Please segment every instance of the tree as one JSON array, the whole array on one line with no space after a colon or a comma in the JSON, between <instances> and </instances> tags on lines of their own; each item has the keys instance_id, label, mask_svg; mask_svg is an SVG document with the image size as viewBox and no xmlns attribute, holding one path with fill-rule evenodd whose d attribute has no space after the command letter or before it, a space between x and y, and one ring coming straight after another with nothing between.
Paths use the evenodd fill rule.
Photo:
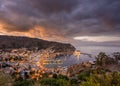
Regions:
<instances>
[{"instance_id":1,"label":"tree","mask_svg":"<svg viewBox=\"0 0 120 86\"><path fill-rule=\"evenodd\" d=\"M101 65L101 66L105 64L105 61L108 56L103 52L101 52L97 55L96 59L96 63L97 65Z\"/></svg>"},{"instance_id":2,"label":"tree","mask_svg":"<svg viewBox=\"0 0 120 86\"><path fill-rule=\"evenodd\" d=\"M118 63L120 59L120 52L116 52L112 54L114 58L116 63L118 64Z\"/></svg>"},{"instance_id":3,"label":"tree","mask_svg":"<svg viewBox=\"0 0 120 86\"><path fill-rule=\"evenodd\" d=\"M101 52L97 55L96 60L96 64L101 66L110 64L114 64L116 62L115 59L105 54L104 52Z\"/></svg>"}]
</instances>

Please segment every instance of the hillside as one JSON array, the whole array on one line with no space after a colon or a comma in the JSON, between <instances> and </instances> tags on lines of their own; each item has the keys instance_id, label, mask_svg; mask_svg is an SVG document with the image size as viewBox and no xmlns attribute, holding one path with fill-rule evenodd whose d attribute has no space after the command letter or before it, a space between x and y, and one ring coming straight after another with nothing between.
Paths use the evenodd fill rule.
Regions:
<instances>
[{"instance_id":1,"label":"hillside","mask_svg":"<svg viewBox=\"0 0 120 86\"><path fill-rule=\"evenodd\" d=\"M5 36L1 35L0 38L0 49L5 49L3 50L9 49L13 49L24 48L31 49L38 48L38 50L44 49L51 48L54 50L56 51L54 52L58 52L71 53L72 54L75 50L74 46L73 46L70 44L61 43L49 41L41 40L43 39L33 38L25 37L11 36Z\"/></svg>"}]
</instances>

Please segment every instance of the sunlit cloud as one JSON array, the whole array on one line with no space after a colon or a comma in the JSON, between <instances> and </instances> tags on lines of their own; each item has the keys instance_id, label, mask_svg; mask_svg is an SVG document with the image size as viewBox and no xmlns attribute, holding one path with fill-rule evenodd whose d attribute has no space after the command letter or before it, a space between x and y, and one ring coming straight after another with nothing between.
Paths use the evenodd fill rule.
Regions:
<instances>
[{"instance_id":1,"label":"sunlit cloud","mask_svg":"<svg viewBox=\"0 0 120 86\"><path fill-rule=\"evenodd\" d=\"M57 30L53 30L55 29L51 30L50 30L46 28L39 25L36 26L31 28L30 30L26 31L10 31L6 29L5 28L9 26L9 25L1 23L0 24L0 35L4 35L19 36L25 36L34 38L38 38L51 41L55 40L58 41L65 41L66 39L62 34L57 32Z\"/></svg>"}]
</instances>

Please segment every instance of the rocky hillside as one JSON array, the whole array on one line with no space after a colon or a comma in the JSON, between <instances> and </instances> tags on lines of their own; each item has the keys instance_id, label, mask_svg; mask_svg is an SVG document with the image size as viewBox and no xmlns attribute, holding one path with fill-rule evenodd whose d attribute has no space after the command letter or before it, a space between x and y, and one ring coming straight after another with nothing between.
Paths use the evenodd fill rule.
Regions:
<instances>
[{"instance_id":1,"label":"rocky hillside","mask_svg":"<svg viewBox=\"0 0 120 86\"><path fill-rule=\"evenodd\" d=\"M58 52L63 53L61 52L65 53L69 53L72 54L75 50L74 46L73 46L70 44L61 43L49 41L41 40L43 39L33 38L24 37L12 36L5 36L1 35L0 38L0 49L13 49L24 48L31 49L38 48L39 50L43 49L52 48L54 50L56 51L54 52Z\"/></svg>"}]
</instances>

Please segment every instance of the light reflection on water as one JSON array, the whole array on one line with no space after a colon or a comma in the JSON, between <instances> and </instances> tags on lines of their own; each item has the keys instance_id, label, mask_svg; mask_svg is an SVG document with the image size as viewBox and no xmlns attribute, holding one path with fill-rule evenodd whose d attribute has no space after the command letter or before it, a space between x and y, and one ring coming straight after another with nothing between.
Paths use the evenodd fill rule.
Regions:
<instances>
[{"instance_id":1,"label":"light reflection on water","mask_svg":"<svg viewBox=\"0 0 120 86\"><path fill-rule=\"evenodd\" d=\"M49 65L46 66L50 67L65 66L69 66L74 64L79 63L86 61L94 60L94 57L100 53L100 52L104 52L109 55L113 53L114 52L120 52L120 47L112 47L98 46L81 46L76 48L78 49L76 50L79 50L83 53L87 53L92 55L93 58L88 57L90 56L85 55L81 55L79 58L72 55L72 56L66 57L62 57L58 58L61 59L63 63L64 64L59 65L61 64L58 65L54 65L56 64L52 65L53 64Z\"/></svg>"}]
</instances>

